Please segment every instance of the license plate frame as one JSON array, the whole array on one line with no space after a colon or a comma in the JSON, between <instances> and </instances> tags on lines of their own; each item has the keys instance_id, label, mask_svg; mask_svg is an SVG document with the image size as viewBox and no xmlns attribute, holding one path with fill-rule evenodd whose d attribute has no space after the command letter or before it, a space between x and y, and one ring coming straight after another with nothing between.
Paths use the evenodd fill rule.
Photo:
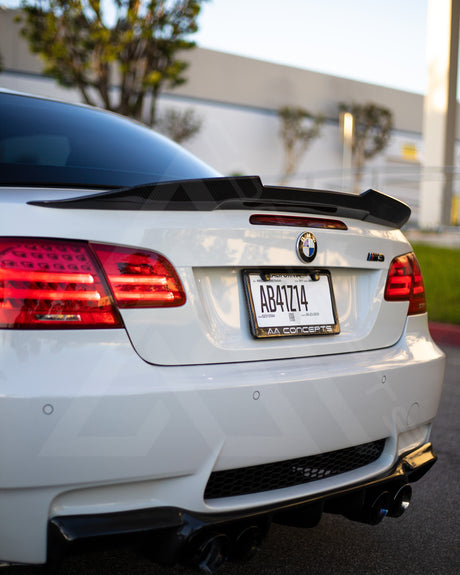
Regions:
<instances>
[{"instance_id":1,"label":"license plate frame","mask_svg":"<svg viewBox=\"0 0 460 575\"><path fill-rule=\"evenodd\" d=\"M325 269L249 269L242 272L252 337L257 339L266 338L302 337L335 335L340 333L340 329L330 271Z\"/></svg>"}]
</instances>

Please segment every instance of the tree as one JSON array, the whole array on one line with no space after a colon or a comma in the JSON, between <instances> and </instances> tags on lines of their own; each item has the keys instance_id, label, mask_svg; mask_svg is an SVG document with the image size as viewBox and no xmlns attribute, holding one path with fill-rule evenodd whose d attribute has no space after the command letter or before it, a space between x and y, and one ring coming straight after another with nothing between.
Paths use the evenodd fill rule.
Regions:
<instances>
[{"instance_id":1,"label":"tree","mask_svg":"<svg viewBox=\"0 0 460 575\"><path fill-rule=\"evenodd\" d=\"M159 131L178 143L182 143L190 139L200 131L202 124L202 120L195 112L192 108L188 108L182 111L171 108L166 110L159 120L157 126Z\"/></svg>"},{"instance_id":2,"label":"tree","mask_svg":"<svg viewBox=\"0 0 460 575\"><path fill-rule=\"evenodd\" d=\"M102 104L105 108L153 125L156 119L156 104L159 93L165 87L172 88L185 82L184 72L189 65L178 57L178 52L192 48L196 44L188 38L198 30L197 21L204 0L102 0L22 0L22 7L25 12L22 31L33 52L41 55L45 61L45 73L54 77L64 86L77 87L86 103L91 105ZM145 106L150 103L149 112L145 116Z\"/></svg>"},{"instance_id":3,"label":"tree","mask_svg":"<svg viewBox=\"0 0 460 575\"><path fill-rule=\"evenodd\" d=\"M324 120L322 116L315 116L302 108L285 106L279 109L278 114L280 118L281 122L280 134L283 142L284 150L284 164L282 184L285 184L289 178L295 172L302 157L310 144L315 138L319 136L321 126Z\"/></svg>"},{"instance_id":4,"label":"tree","mask_svg":"<svg viewBox=\"0 0 460 575\"><path fill-rule=\"evenodd\" d=\"M373 103L361 104L351 103L353 104L339 103L339 110L341 113L348 112L352 114L353 118L353 130L352 143L353 165L355 172L355 187L359 190L362 177L362 172L365 162L385 149L389 141L393 125L393 115L391 110Z\"/></svg>"}]
</instances>

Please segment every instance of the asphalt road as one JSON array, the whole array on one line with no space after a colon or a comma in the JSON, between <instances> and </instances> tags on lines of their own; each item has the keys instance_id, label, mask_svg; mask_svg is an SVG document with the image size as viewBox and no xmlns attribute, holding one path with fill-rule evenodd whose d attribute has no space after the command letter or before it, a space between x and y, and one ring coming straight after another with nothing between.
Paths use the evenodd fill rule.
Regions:
<instances>
[{"instance_id":1,"label":"asphalt road","mask_svg":"<svg viewBox=\"0 0 460 575\"><path fill-rule=\"evenodd\" d=\"M338 516L324 515L319 525L313 529L296 529L274 525L260 553L247 564L228 563L219 570L219 575L393 575L397 574L412 575L458 575L460 571L460 453L460 348L447 348L447 369L440 411L433 430L432 441L439 458L437 463L429 473L413 486L412 505L400 519L387 519L377 526L369 526L352 522ZM132 552L120 551L88 553L66 559L60 570L61 575L191 575L196 572L183 567L165 568L159 567ZM30 575L40 573L38 569L15 567L2 570L1 575Z\"/></svg>"}]
</instances>

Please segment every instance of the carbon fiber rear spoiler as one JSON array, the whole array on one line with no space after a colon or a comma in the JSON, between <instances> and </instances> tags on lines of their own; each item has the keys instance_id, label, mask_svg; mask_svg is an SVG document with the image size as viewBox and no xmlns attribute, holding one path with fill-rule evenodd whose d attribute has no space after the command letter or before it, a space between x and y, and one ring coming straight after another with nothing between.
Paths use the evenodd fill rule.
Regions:
<instances>
[{"instance_id":1,"label":"carbon fiber rear spoiler","mask_svg":"<svg viewBox=\"0 0 460 575\"><path fill-rule=\"evenodd\" d=\"M356 219L392 227L401 228L409 219L411 211L407 205L391 197L371 189L359 195L299 188L288 188L263 185L259 177L229 177L163 182L126 188L74 198L59 200L31 201L29 204L43 207L65 209L154 211L203 211L244 209L307 213Z\"/></svg>"}]
</instances>

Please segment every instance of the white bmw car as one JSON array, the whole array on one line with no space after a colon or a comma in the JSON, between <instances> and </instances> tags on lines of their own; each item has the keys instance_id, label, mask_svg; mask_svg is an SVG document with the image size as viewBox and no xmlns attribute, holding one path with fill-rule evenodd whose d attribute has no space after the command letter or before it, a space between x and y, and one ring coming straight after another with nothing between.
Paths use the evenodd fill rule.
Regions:
<instances>
[{"instance_id":1,"label":"white bmw car","mask_svg":"<svg viewBox=\"0 0 460 575\"><path fill-rule=\"evenodd\" d=\"M436 461L429 434L439 404L445 359L428 332L424 286L419 265L401 229L411 214L407 206L372 189L360 195L264 186L258 177L225 178L168 140L129 120L95 109L2 91L0 105L0 563L41 564L58 558L78 544L128 537L161 563L189 562L210 574L228 557L248 558L259 546L272 521L300 527L314 527L325 511L374 525L386 516L399 517L410 503L411 487Z\"/></svg>"}]
</instances>

